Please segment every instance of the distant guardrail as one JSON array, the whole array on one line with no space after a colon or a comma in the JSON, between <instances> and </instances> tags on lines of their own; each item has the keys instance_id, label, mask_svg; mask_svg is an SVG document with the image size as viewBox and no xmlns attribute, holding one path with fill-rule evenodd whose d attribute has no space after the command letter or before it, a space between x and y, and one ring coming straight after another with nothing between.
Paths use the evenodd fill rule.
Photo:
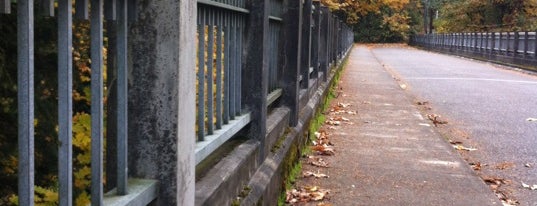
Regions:
<instances>
[{"instance_id":1,"label":"distant guardrail","mask_svg":"<svg viewBox=\"0 0 537 206\"><path fill-rule=\"evenodd\" d=\"M443 51L456 54L469 56L496 62L525 66L533 66L537 61L537 37L536 32L523 31L525 32L485 32L463 33L447 33L418 35L411 37L410 44L433 50Z\"/></svg>"}]
</instances>

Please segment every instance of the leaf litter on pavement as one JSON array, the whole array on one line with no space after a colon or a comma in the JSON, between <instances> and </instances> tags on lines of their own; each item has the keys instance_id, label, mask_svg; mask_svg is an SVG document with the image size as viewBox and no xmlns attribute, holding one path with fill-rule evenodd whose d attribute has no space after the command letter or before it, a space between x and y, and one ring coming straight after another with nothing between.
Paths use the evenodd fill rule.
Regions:
<instances>
[{"instance_id":1,"label":"leaf litter on pavement","mask_svg":"<svg viewBox=\"0 0 537 206\"><path fill-rule=\"evenodd\" d=\"M455 141L449 140L450 144L452 144L452 145L456 150L469 151L474 151L478 150L476 148L468 147L464 146L462 142L460 141Z\"/></svg>"},{"instance_id":2,"label":"leaf litter on pavement","mask_svg":"<svg viewBox=\"0 0 537 206\"><path fill-rule=\"evenodd\" d=\"M286 203L294 204L295 203L315 201L320 201L325 200L325 199L330 192L329 190L320 188L321 187L315 186L311 186L309 187L304 187L296 189L287 190L286 193Z\"/></svg>"}]
</instances>

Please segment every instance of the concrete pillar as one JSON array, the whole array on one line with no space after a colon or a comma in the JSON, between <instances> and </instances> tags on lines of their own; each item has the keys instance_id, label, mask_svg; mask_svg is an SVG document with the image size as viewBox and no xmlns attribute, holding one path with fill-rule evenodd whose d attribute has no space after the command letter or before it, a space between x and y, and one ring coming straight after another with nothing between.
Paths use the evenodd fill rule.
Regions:
<instances>
[{"instance_id":1,"label":"concrete pillar","mask_svg":"<svg viewBox=\"0 0 537 206\"><path fill-rule=\"evenodd\" d=\"M282 84L283 91L282 94L282 104L290 108L290 126L296 126L298 122L299 106L299 88L300 90L299 81L301 60L301 43L302 31L301 27L302 23L302 5L301 1L293 0L284 0L284 10L283 35L282 39L284 47L283 51L284 53L282 63L283 69Z\"/></svg>"},{"instance_id":2,"label":"concrete pillar","mask_svg":"<svg viewBox=\"0 0 537 206\"><path fill-rule=\"evenodd\" d=\"M129 74L129 169L130 176L135 177L155 179L159 181L159 193L157 205L194 205L195 169L194 149L195 145L195 68L195 32L197 1L167 0L147 0L137 2L137 20L132 24L129 36L130 69Z\"/></svg>"},{"instance_id":3,"label":"concrete pillar","mask_svg":"<svg viewBox=\"0 0 537 206\"><path fill-rule=\"evenodd\" d=\"M249 136L260 141L260 161L264 160L266 154L265 141L266 128L267 108L268 82L269 56L268 48L270 43L269 40L269 0L252 0L248 2L250 10L250 15L247 27L245 47L247 52L245 52L246 61L244 63L242 73L242 90L244 107L252 113L252 121L249 128Z\"/></svg>"},{"instance_id":4,"label":"concrete pillar","mask_svg":"<svg viewBox=\"0 0 537 206\"><path fill-rule=\"evenodd\" d=\"M302 51L301 56L301 73L303 77L301 84L301 88L306 89L309 87L309 78L310 72L309 74L311 55L311 30L312 32L311 26L312 20L311 22L312 14L312 0L303 0L302 27L302 43L301 47Z\"/></svg>"}]
</instances>

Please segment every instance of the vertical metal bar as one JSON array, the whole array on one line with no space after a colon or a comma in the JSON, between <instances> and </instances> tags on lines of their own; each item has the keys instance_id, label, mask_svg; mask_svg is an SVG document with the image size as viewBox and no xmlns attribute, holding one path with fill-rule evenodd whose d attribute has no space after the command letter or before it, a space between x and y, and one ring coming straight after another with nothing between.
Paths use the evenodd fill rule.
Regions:
<instances>
[{"instance_id":1,"label":"vertical metal bar","mask_svg":"<svg viewBox=\"0 0 537 206\"><path fill-rule=\"evenodd\" d=\"M216 51L217 49L217 54L216 59L217 57L216 68L216 123L216 129L221 129L222 125L222 91L223 93L222 86L222 52L223 52L222 48L223 22L222 24L223 18L223 13L219 10L217 17L217 38L216 42L217 46Z\"/></svg>"},{"instance_id":2,"label":"vertical metal bar","mask_svg":"<svg viewBox=\"0 0 537 206\"><path fill-rule=\"evenodd\" d=\"M230 42L231 40L230 35L231 31L230 26L230 18L229 13L226 13L224 19L224 26L225 30L224 37L225 38L224 43L224 89L223 96L224 98L223 103L224 101L223 108L223 123L226 124L229 122L229 118L230 116L229 112L230 104Z\"/></svg>"},{"instance_id":3,"label":"vertical metal bar","mask_svg":"<svg viewBox=\"0 0 537 206\"><path fill-rule=\"evenodd\" d=\"M524 34L524 57L525 59L528 53L529 42L529 38L528 31L525 31Z\"/></svg>"},{"instance_id":4,"label":"vertical metal bar","mask_svg":"<svg viewBox=\"0 0 537 206\"><path fill-rule=\"evenodd\" d=\"M59 131L59 150L58 154L59 158L59 188L59 205L64 206L68 206L72 205L72 120L72 37L72 0L59 0L58 5L58 117Z\"/></svg>"},{"instance_id":5,"label":"vertical metal bar","mask_svg":"<svg viewBox=\"0 0 537 206\"><path fill-rule=\"evenodd\" d=\"M103 55L102 51L103 45L103 0L91 0L91 20L90 24L91 42L91 173L91 202L92 206L103 205L103 125L103 75L102 71L103 63Z\"/></svg>"},{"instance_id":6,"label":"vertical metal bar","mask_svg":"<svg viewBox=\"0 0 537 206\"><path fill-rule=\"evenodd\" d=\"M137 11L137 5L136 7L137 0L128 0L127 7L127 14L129 22L132 22L136 20L137 18L137 14L136 9Z\"/></svg>"},{"instance_id":7,"label":"vertical metal bar","mask_svg":"<svg viewBox=\"0 0 537 206\"><path fill-rule=\"evenodd\" d=\"M54 0L39 0L40 6L39 12L42 14L40 15L52 17L54 16Z\"/></svg>"},{"instance_id":8,"label":"vertical metal bar","mask_svg":"<svg viewBox=\"0 0 537 206\"><path fill-rule=\"evenodd\" d=\"M75 16L77 19L81 19L86 20L89 18L88 9L88 1L90 0L76 0L75 3Z\"/></svg>"},{"instance_id":9,"label":"vertical metal bar","mask_svg":"<svg viewBox=\"0 0 537 206\"><path fill-rule=\"evenodd\" d=\"M0 0L0 13L4 13L7 14L11 13L11 0Z\"/></svg>"},{"instance_id":10,"label":"vertical metal bar","mask_svg":"<svg viewBox=\"0 0 537 206\"><path fill-rule=\"evenodd\" d=\"M213 65L213 58L214 50L213 52L214 42L214 26L213 22L214 18L214 10L211 9L208 14L208 43L207 48L208 46L207 53L207 73L206 77L207 89L207 121L208 119L207 125L208 135L212 135L214 130L213 124L214 116L213 97L214 99L213 92L214 81L213 74L214 70Z\"/></svg>"},{"instance_id":11,"label":"vertical metal bar","mask_svg":"<svg viewBox=\"0 0 537 206\"><path fill-rule=\"evenodd\" d=\"M34 205L34 38L34 15L33 0L19 0L17 3L17 30L18 76L18 147L19 151L18 174L18 185L19 205Z\"/></svg>"},{"instance_id":12,"label":"vertical metal bar","mask_svg":"<svg viewBox=\"0 0 537 206\"><path fill-rule=\"evenodd\" d=\"M204 81L205 77L204 71L205 67L205 20L204 22L205 9L201 7L198 11L200 12L198 21L198 81L198 110L197 115L198 137L198 141L204 141L205 126L204 128L205 111L205 107L204 103L205 99L204 95L205 89Z\"/></svg>"},{"instance_id":13,"label":"vertical metal bar","mask_svg":"<svg viewBox=\"0 0 537 206\"><path fill-rule=\"evenodd\" d=\"M128 23L127 10L127 0L118 0L117 9L117 36L116 40L117 44L117 109L117 162L117 195L125 195L129 192L127 190L128 168L127 158L128 152L128 95L128 86L127 39L128 28L127 21Z\"/></svg>"},{"instance_id":14,"label":"vertical metal bar","mask_svg":"<svg viewBox=\"0 0 537 206\"><path fill-rule=\"evenodd\" d=\"M533 35L533 58L536 59L537 59L537 32L534 32Z\"/></svg>"},{"instance_id":15,"label":"vertical metal bar","mask_svg":"<svg viewBox=\"0 0 537 206\"><path fill-rule=\"evenodd\" d=\"M108 20L116 20L117 12L116 12L118 8L117 7L117 1L115 0L106 0L104 3L104 11L105 19Z\"/></svg>"},{"instance_id":16,"label":"vertical metal bar","mask_svg":"<svg viewBox=\"0 0 537 206\"><path fill-rule=\"evenodd\" d=\"M235 116L235 95L236 89L235 89L237 82L235 76L236 78L235 70L236 72L236 54L237 56L236 49L237 45L236 38L236 26L235 22L236 16L232 15L230 19L231 34L230 32L231 37L230 46L231 46L229 56L230 60L229 75L229 94L230 98L229 105L229 111L230 119L233 120Z\"/></svg>"},{"instance_id":17,"label":"vertical metal bar","mask_svg":"<svg viewBox=\"0 0 537 206\"><path fill-rule=\"evenodd\" d=\"M237 60L236 61L237 65L236 66L236 91L235 95L236 95L235 109L236 115L241 115L241 102L242 94L241 96L242 74L242 37L244 25L243 24L243 16L237 16L236 21L237 28L236 39L237 45L236 56Z\"/></svg>"}]
</instances>

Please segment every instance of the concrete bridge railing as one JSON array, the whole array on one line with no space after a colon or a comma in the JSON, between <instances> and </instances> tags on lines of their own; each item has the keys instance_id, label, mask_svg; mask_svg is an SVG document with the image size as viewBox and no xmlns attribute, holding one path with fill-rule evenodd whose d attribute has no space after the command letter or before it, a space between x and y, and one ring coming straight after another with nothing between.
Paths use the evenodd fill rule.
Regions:
<instances>
[{"instance_id":1,"label":"concrete bridge railing","mask_svg":"<svg viewBox=\"0 0 537 206\"><path fill-rule=\"evenodd\" d=\"M73 153L72 149L73 103L73 61L72 50L73 20L89 21L91 42L91 205L143 205L147 204L168 205L229 205L248 183L257 189L241 204L258 203L271 206L281 184L265 180L281 181L281 167L272 170L268 165L288 154L289 148L275 151L281 142L296 142L332 79L334 71L352 46L352 30L317 1L265 0L204 0L192 1L158 0L141 1L133 0L57 0L41 0L36 5L48 16L57 15L58 43L58 112L59 144L58 157L59 205L73 205ZM42 38L34 32L34 19L43 17L34 15L34 0L0 0L0 12L17 16L18 84L18 147L18 187L19 205L34 205L34 95L34 76L38 71L34 65L34 38ZM235 139L243 139L229 150L224 158L218 151ZM110 82L103 82L104 58L108 58L107 65ZM107 53L103 52L104 37L108 38ZM109 86L110 94L102 93L105 85ZM108 104L103 101L106 94Z\"/></svg>"}]
</instances>

